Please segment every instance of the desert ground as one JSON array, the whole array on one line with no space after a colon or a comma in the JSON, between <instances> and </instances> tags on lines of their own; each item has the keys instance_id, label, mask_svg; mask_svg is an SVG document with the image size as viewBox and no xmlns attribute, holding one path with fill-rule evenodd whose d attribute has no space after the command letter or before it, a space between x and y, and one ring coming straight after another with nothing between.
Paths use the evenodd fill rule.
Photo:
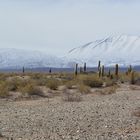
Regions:
<instances>
[{"instance_id":1,"label":"desert ground","mask_svg":"<svg viewBox=\"0 0 140 140\"><path fill-rule=\"evenodd\" d=\"M41 83L40 86L43 93L38 90L39 94L36 93L34 94L26 86L26 92L30 91L30 96L26 94L22 94L12 86L11 90L5 98L2 93L2 98L0 98L0 140L140 140L140 85L133 85L127 82L118 82L117 87L115 84L115 91L114 89L114 85L110 85L101 87L90 87L90 91L86 86L82 86L79 91L74 81L74 84L59 85L57 89L48 88ZM28 80L30 76L24 76L24 79ZM8 76L8 81L11 80L11 76ZM25 91L25 89L20 89L21 91ZM2 85L1 89L2 91L3 87Z\"/></svg>"}]
</instances>

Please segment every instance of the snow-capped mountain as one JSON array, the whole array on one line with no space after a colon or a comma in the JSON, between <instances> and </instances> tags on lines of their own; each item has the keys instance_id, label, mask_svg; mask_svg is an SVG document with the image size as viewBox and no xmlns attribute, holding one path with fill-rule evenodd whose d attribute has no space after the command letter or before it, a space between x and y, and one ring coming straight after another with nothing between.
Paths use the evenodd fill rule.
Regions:
<instances>
[{"instance_id":1,"label":"snow-capped mountain","mask_svg":"<svg viewBox=\"0 0 140 140\"><path fill-rule=\"evenodd\" d=\"M136 36L120 35L121 36L116 36L108 37L103 39L90 42L85 44L85 45L75 48L71 50L63 57L58 57L46 54L47 53L37 51L33 51L17 49L9 48L10 49L5 48L1 48L0 51L0 69L7 68L22 68L23 66L28 68L47 67L54 67L59 68L70 67L74 67L74 64L77 63L81 65L86 62L89 67L97 66L98 61L101 60L103 65L109 66L113 65L117 63L120 65L125 66L132 64L130 65L139 65L140 67L140 37Z\"/></svg>"},{"instance_id":2,"label":"snow-capped mountain","mask_svg":"<svg viewBox=\"0 0 140 140\"><path fill-rule=\"evenodd\" d=\"M109 66L109 65L113 65L117 63L123 66L130 65L130 64L135 65L140 65L140 37L138 36L131 36L125 35L121 35L119 36L115 36L109 37L99 40L94 41L86 44L77 48L75 48L69 51L65 58L65 61L68 62L68 65L71 65L76 62L77 63L82 64L85 62L86 62L88 66L97 66L98 61L101 60L103 64Z\"/></svg>"},{"instance_id":3,"label":"snow-capped mountain","mask_svg":"<svg viewBox=\"0 0 140 140\"><path fill-rule=\"evenodd\" d=\"M24 66L25 67L31 68L42 67L60 67L61 65L61 61L62 63L61 59L54 56L48 55L48 54L37 51L33 51L17 49L10 48L6 49L8 48L3 48L1 49L0 50L0 69L3 68L20 68Z\"/></svg>"}]
</instances>

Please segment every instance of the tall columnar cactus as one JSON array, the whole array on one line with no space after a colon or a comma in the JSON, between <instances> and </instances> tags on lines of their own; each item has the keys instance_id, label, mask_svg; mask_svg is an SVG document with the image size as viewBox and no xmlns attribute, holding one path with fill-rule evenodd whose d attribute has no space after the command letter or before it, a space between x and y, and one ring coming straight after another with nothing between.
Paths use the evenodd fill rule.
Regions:
<instances>
[{"instance_id":1,"label":"tall columnar cactus","mask_svg":"<svg viewBox=\"0 0 140 140\"><path fill-rule=\"evenodd\" d=\"M104 74L104 65L102 65L102 71L101 69L102 76L103 78Z\"/></svg>"},{"instance_id":2,"label":"tall columnar cactus","mask_svg":"<svg viewBox=\"0 0 140 140\"><path fill-rule=\"evenodd\" d=\"M115 69L115 74L118 78L119 69L119 66L120 65L116 64Z\"/></svg>"},{"instance_id":3,"label":"tall columnar cactus","mask_svg":"<svg viewBox=\"0 0 140 140\"><path fill-rule=\"evenodd\" d=\"M135 84L135 72L133 71L131 71L131 75L130 80L131 84Z\"/></svg>"},{"instance_id":4,"label":"tall columnar cactus","mask_svg":"<svg viewBox=\"0 0 140 140\"><path fill-rule=\"evenodd\" d=\"M100 78L102 73L101 70L101 66L98 71L99 77Z\"/></svg>"},{"instance_id":5,"label":"tall columnar cactus","mask_svg":"<svg viewBox=\"0 0 140 140\"><path fill-rule=\"evenodd\" d=\"M130 65L128 69L128 73L131 73L132 71L132 66Z\"/></svg>"},{"instance_id":6,"label":"tall columnar cactus","mask_svg":"<svg viewBox=\"0 0 140 140\"><path fill-rule=\"evenodd\" d=\"M81 66L80 69L80 73L84 72L83 71Z\"/></svg>"},{"instance_id":7,"label":"tall columnar cactus","mask_svg":"<svg viewBox=\"0 0 140 140\"><path fill-rule=\"evenodd\" d=\"M98 72L100 69L101 65L101 61L99 59L98 64Z\"/></svg>"},{"instance_id":8,"label":"tall columnar cactus","mask_svg":"<svg viewBox=\"0 0 140 140\"><path fill-rule=\"evenodd\" d=\"M111 75L111 70L109 68L108 73L108 77L112 76Z\"/></svg>"},{"instance_id":9,"label":"tall columnar cactus","mask_svg":"<svg viewBox=\"0 0 140 140\"><path fill-rule=\"evenodd\" d=\"M84 64L84 71L85 73L87 69L86 64L85 62Z\"/></svg>"},{"instance_id":10,"label":"tall columnar cactus","mask_svg":"<svg viewBox=\"0 0 140 140\"><path fill-rule=\"evenodd\" d=\"M50 67L49 71L50 75L52 73L52 69Z\"/></svg>"},{"instance_id":11,"label":"tall columnar cactus","mask_svg":"<svg viewBox=\"0 0 140 140\"><path fill-rule=\"evenodd\" d=\"M78 73L78 64L76 64L75 67L75 75L79 74Z\"/></svg>"},{"instance_id":12,"label":"tall columnar cactus","mask_svg":"<svg viewBox=\"0 0 140 140\"><path fill-rule=\"evenodd\" d=\"M25 68L23 66L22 71L23 75L25 72Z\"/></svg>"}]
</instances>

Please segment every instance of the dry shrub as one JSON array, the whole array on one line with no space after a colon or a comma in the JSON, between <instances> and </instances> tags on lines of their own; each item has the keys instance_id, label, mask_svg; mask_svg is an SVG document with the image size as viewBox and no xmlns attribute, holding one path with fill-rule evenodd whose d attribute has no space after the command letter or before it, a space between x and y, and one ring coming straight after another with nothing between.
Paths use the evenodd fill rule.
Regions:
<instances>
[{"instance_id":1,"label":"dry shrub","mask_svg":"<svg viewBox=\"0 0 140 140\"><path fill-rule=\"evenodd\" d=\"M78 90L81 92L79 93L86 94L90 93L90 87L83 84L79 84L81 85L78 85Z\"/></svg>"},{"instance_id":2,"label":"dry shrub","mask_svg":"<svg viewBox=\"0 0 140 140\"><path fill-rule=\"evenodd\" d=\"M75 79L74 78L74 74L70 73L61 73L61 75L59 75L60 78L67 81Z\"/></svg>"},{"instance_id":3,"label":"dry shrub","mask_svg":"<svg viewBox=\"0 0 140 140\"><path fill-rule=\"evenodd\" d=\"M20 90L24 88L22 87L25 87L29 84L35 84L35 81L27 79L23 79L19 78L15 77L17 78L14 78L11 80L6 81L9 91L20 91Z\"/></svg>"},{"instance_id":4,"label":"dry shrub","mask_svg":"<svg viewBox=\"0 0 140 140\"><path fill-rule=\"evenodd\" d=\"M0 81L2 81L6 80L6 79L9 75L5 73L0 73Z\"/></svg>"},{"instance_id":5,"label":"dry shrub","mask_svg":"<svg viewBox=\"0 0 140 140\"><path fill-rule=\"evenodd\" d=\"M65 101L72 102L80 102L82 99L81 93L75 91L71 91L67 89L63 92L63 97L61 98Z\"/></svg>"},{"instance_id":6,"label":"dry shrub","mask_svg":"<svg viewBox=\"0 0 140 140\"><path fill-rule=\"evenodd\" d=\"M6 82L7 84L8 90L11 91L18 91L22 93L23 94L27 93L29 95L34 95L43 96L43 93L41 89L37 87L37 84L35 80L25 79L17 78L13 78L13 79Z\"/></svg>"},{"instance_id":7,"label":"dry shrub","mask_svg":"<svg viewBox=\"0 0 140 140\"><path fill-rule=\"evenodd\" d=\"M138 77L135 81L135 85L136 85L140 86L140 78Z\"/></svg>"},{"instance_id":8,"label":"dry shrub","mask_svg":"<svg viewBox=\"0 0 140 140\"><path fill-rule=\"evenodd\" d=\"M39 73L31 73L30 75L32 80L36 81L37 85L41 86L45 86L48 80L48 75L47 74Z\"/></svg>"},{"instance_id":9,"label":"dry shrub","mask_svg":"<svg viewBox=\"0 0 140 140\"><path fill-rule=\"evenodd\" d=\"M0 97L2 97L3 98L8 96L9 94L9 92L6 82L1 82L0 85Z\"/></svg>"},{"instance_id":10,"label":"dry shrub","mask_svg":"<svg viewBox=\"0 0 140 140\"><path fill-rule=\"evenodd\" d=\"M95 87L102 87L103 85L103 80L100 79L96 76L85 76L85 78L83 78L83 83L88 86L92 88Z\"/></svg>"},{"instance_id":11,"label":"dry shrub","mask_svg":"<svg viewBox=\"0 0 140 140\"><path fill-rule=\"evenodd\" d=\"M44 94L42 90L38 87L35 85L31 83L27 84L26 86L21 89L21 91L23 94L27 93L29 95L35 95L40 96L44 96Z\"/></svg>"},{"instance_id":12,"label":"dry shrub","mask_svg":"<svg viewBox=\"0 0 140 140\"><path fill-rule=\"evenodd\" d=\"M108 87L116 85L116 81L111 79L107 79L109 78L105 79L105 87Z\"/></svg>"},{"instance_id":13,"label":"dry shrub","mask_svg":"<svg viewBox=\"0 0 140 140\"><path fill-rule=\"evenodd\" d=\"M14 78L11 80L6 81L9 91L17 91L18 87L21 85L23 85L23 81L20 80L16 78Z\"/></svg>"},{"instance_id":14,"label":"dry shrub","mask_svg":"<svg viewBox=\"0 0 140 140\"><path fill-rule=\"evenodd\" d=\"M121 83L125 83L130 81L130 75L126 75L126 73L119 73L119 79Z\"/></svg>"},{"instance_id":15,"label":"dry shrub","mask_svg":"<svg viewBox=\"0 0 140 140\"><path fill-rule=\"evenodd\" d=\"M140 76L138 72L136 72L132 71L132 72L127 74L127 75L123 73L121 74L120 75L120 79L121 83L129 82L131 84L140 85L140 79L139 81L140 77Z\"/></svg>"},{"instance_id":16,"label":"dry shrub","mask_svg":"<svg viewBox=\"0 0 140 140\"><path fill-rule=\"evenodd\" d=\"M54 79L49 79L47 82L47 87L53 90L57 90L58 86L60 85L61 81Z\"/></svg>"},{"instance_id":17,"label":"dry shrub","mask_svg":"<svg viewBox=\"0 0 140 140\"><path fill-rule=\"evenodd\" d=\"M107 95L116 93L117 86L112 86L110 87L105 88L103 89L95 91L99 93L102 95Z\"/></svg>"},{"instance_id":18,"label":"dry shrub","mask_svg":"<svg viewBox=\"0 0 140 140\"><path fill-rule=\"evenodd\" d=\"M75 83L77 82L73 80L71 81L66 82L66 87L69 89L73 89L73 86L78 85Z\"/></svg>"},{"instance_id":19,"label":"dry shrub","mask_svg":"<svg viewBox=\"0 0 140 140\"><path fill-rule=\"evenodd\" d=\"M29 73L29 75L31 78L32 79L36 80L41 79L46 75L42 73Z\"/></svg>"},{"instance_id":20,"label":"dry shrub","mask_svg":"<svg viewBox=\"0 0 140 140\"><path fill-rule=\"evenodd\" d=\"M44 76L44 78L36 80L37 84L37 85L41 86L45 86L47 84L48 78L45 78Z\"/></svg>"},{"instance_id":21,"label":"dry shrub","mask_svg":"<svg viewBox=\"0 0 140 140\"><path fill-rule=\"evenodd\" d=\"M120 73L119 75L119 79L121 83L130 82L128 83L135 85L133 84L138 85L140 85L140 73L135 71L133 71L130 73L125 74L127 73Z\"/></svg>"}]
</instances>

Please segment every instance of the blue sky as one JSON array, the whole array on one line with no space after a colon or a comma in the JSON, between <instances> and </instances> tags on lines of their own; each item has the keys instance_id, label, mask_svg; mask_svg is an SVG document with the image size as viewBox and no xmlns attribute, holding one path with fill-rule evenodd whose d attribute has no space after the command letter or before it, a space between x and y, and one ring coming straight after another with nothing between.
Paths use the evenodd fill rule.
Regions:
<instances>
[{"instance_id":1,"label":"blue sky","mask_svg":"<svg viewBox=\"0 0 140 140\"><path fill-rule=\"evenodd\" d=\"M0 0L0 48L12 48L31 49L43 51L57 55L62 55L66 52L72 48L77 47L91 41L113 35L124 34L140 35L140 17L139 19L140 11L140 0Z\"/></svg>"}]
</instances>

